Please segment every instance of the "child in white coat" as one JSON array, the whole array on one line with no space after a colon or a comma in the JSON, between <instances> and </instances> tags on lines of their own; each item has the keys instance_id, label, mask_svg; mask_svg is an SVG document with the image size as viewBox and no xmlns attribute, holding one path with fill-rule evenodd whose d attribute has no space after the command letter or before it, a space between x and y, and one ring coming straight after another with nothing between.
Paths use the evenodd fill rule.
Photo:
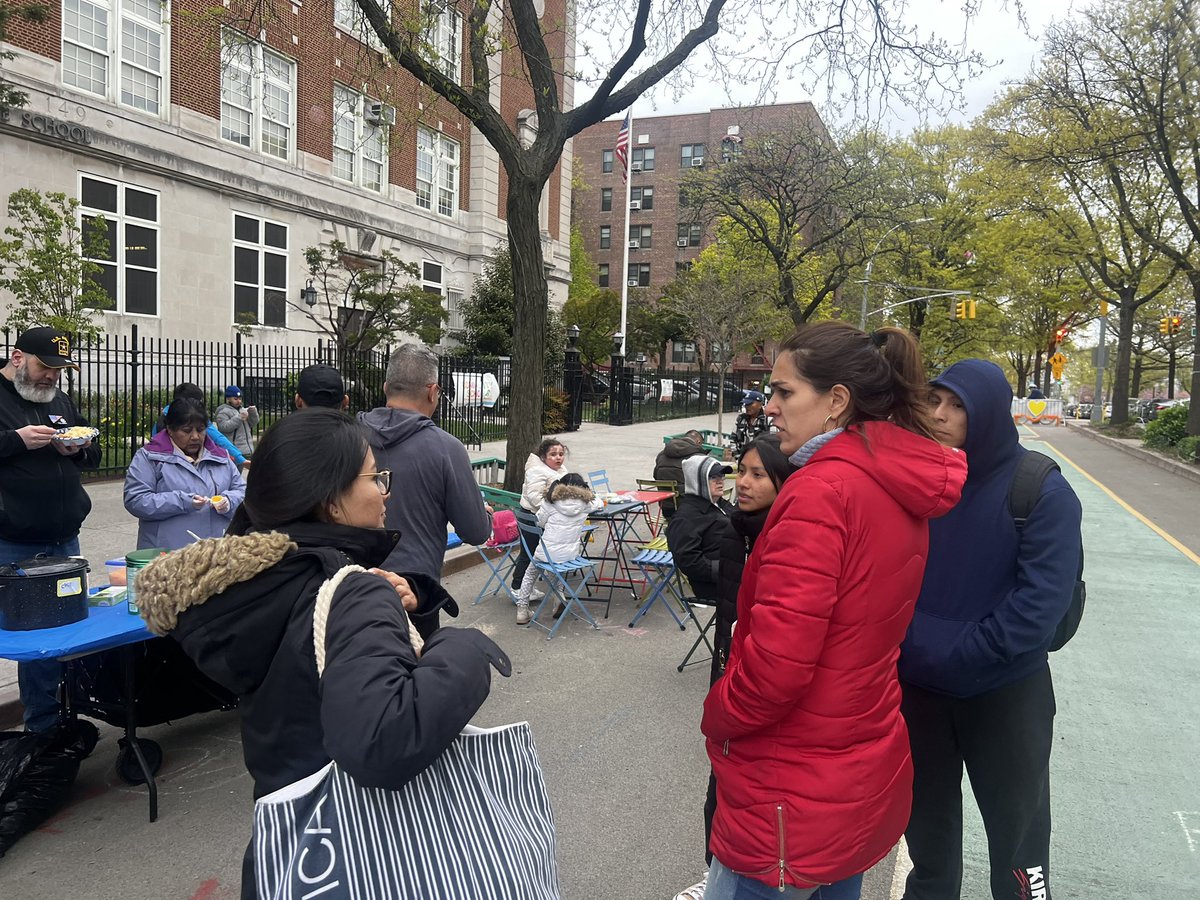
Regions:
<instances>
[{"instance_id":1,"label":"child in white coat","mask_svg":"<svg viewBox=\"0 0 1200 900\"><path fill-rule=\"evenodd\" d=\"M603 505L594 495L582 477L575 473L569 473L551 483L546 491L545 499L537 511L538 524L544 529L541 540L534 554L535 560L561 562L579 557L582 550L582 532L589 514ZM537 570L533 565L526 570L517 594L517 609L516 620L518 624L527 624L531 618L530 601L533 595L533 585L537 577Z\"/></svg>"}]
</instances>

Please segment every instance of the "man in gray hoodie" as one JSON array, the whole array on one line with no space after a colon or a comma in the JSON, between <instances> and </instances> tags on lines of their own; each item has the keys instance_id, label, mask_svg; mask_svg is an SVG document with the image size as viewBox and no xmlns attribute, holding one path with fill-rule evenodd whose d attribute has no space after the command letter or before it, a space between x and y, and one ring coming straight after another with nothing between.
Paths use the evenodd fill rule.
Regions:
<instances>
[{"instance_id":1,"label":"man in gray hoodie","mask_svg":"<svg viewBox=\"0 0 1200 900\"><path fill-rule=\"evenodd\" d=\"M389 359L385 382L386 406L359 415L359 420L372 430L371 442L378 470L391 470L391 491L386 503L388 529L400 530L400 539L382 567L395 571L419 572L440 580L446 545L447 523L451 524L465 544L484 544L491 532L490 510L484 505L464 444L431 421L440 397L438 356L422 344L412 343L401 345Z\"/></svg>"}]
</instances>

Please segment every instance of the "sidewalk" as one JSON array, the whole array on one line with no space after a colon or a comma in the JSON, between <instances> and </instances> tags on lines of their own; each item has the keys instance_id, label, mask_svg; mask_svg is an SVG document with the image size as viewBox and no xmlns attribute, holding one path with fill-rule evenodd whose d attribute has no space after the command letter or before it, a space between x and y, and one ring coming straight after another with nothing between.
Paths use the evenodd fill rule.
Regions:
<instances>
[{"instance_id":1,"label":"sidewalk","mask_svg":"<svg viewBox=\"0 0 1200 900\"><path fill-rule=\"evenodd\" d=\"M662 435L681 433L690 429L716 429L717 416L710 416L637 424L620 428L601 424L583 424L579 431L559 436L569 448L568 467L582 474L602 469L607 471L614 490L634 488L636 478L651 478L655 456L663 446ZM137 522L122 506L123 481L111 481L88 486L94 508L80 531L81 553L88 558L92 572L103 578L105 560L122 557L136 546ZM0 659L0 728L12 726L15 720L13 703L16 699L16 663ZM446 554L446 572L458 571L462 566L478 564L479 558L472 547L461 547ZM484 443L481 450L469 452L472 459L506 456L504 441ZM731 429L736 413L727 413L723 423L727 431Z\"/></svg>"}]
</instances>

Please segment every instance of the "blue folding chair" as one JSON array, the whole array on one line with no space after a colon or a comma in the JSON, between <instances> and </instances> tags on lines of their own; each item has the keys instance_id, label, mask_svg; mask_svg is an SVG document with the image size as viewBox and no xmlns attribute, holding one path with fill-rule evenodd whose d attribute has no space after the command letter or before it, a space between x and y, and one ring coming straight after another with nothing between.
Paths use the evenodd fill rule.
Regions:
<instances>
[{"instance_id":1,"label":"blue folding chair","mask_svg":"<svg viewBox=\"0 0 1200 900\"><path fill-rule=\"evenodd\" d=\"M487 566L491 573L475 599L474 606L482 603L485 597L494 595L504 591L516 605L517 597L515 592L509 585L519 557L518 551L521 546L521 541L519 537L513 541L496 544L487 543L476 547L476 551Z\"/></svg>"},{"instance_id":2,"label":"blue folding chair","mask_svg":"<svg viewBox=\"0 0 1200 900\"><path fill-rule=\"evenodd\" d=\"M545 580L548 590L530 619L530 624L548 631L548 640L552 638L570 614L598 629L597 623L583 603L579 593L585 589L594 572L595 561L579 556L566 560L555 560L546 545L539 541L539 548L547 557L544 561L528 551L533 537L541 537L543 530L538 524L535 515L525 510L515 510L515 514L522 542L530 558L530 564L536 571L538 580ZM551 600L555 601L553 608L560 603L565 607L551 627L538 620ZM579 585L574 589L568 579L576 574L580 577Z\"/></svg>"},{"instance_id":3,"label":"blue folding chair","mask_svg":"<svg viewBox=\"0 0 1200 900\"><path fill-rule=\"evenodd\" d=\"M630 622L629 628L633 628L642 617L646 615L656 602L661 601L680 629L686 631L688 610L680 582L680 576L664 537L659 537L643 548L631 561L638 567L649 588L643 603ZM684 617L680 616L667 598L667 591L674 595Z\"/></svg>"},{"instance_id":4,"label":"blue folding chair","mask_svg":"<svg viewBox=\"0 0 1200 900\"><path fill-rule=\"evenodd\" d=\"M599 470L588 473L588 480L593 491L603 491L607 493L611 493L611 489L606 470Z\"/></svg>"}]
</instances>

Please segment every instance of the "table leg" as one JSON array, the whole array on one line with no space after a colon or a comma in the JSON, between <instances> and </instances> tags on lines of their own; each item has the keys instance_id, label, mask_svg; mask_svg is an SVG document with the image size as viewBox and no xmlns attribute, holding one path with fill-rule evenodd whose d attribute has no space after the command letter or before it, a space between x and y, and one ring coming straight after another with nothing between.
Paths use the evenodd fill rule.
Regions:
<instances>
[{"instance_id":1,"label":"table leg","mask_svg":"<svg viewBox=\"0 0 1200 900\"><path fill-rule=\"evenodd\" d=\"M149 794L149 821L155 822L158 814L157 789L153 773L145 758L136 736L136 695L135 662L133 652L134 645L126 645L121 648L124 687L125 725L125 737L129 751L132 752L145 779Z\"/></svg>"}]
</instances>

